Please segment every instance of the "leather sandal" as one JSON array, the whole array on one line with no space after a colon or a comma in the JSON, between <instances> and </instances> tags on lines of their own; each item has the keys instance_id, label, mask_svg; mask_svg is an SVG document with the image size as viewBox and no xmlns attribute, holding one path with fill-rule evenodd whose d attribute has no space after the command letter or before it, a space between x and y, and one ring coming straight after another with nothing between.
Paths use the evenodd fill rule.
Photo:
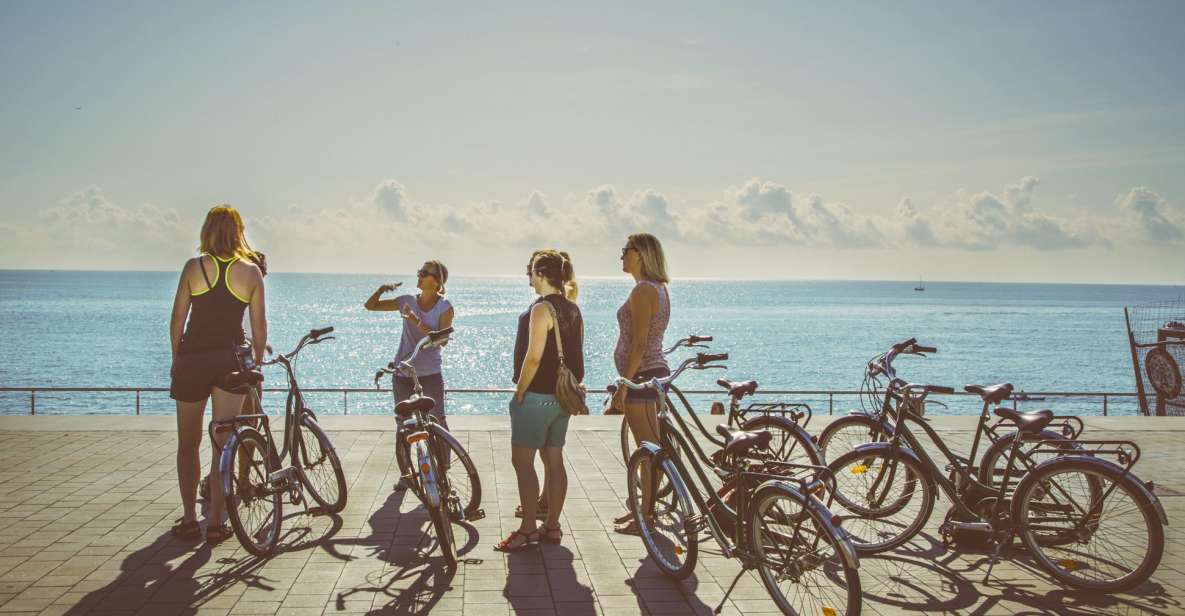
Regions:
<instances>
[{"instance_id":1,"label":"leather sandal","mask_svg":"<svg viewBox=\"0 0 1185 616\"><path fill-rule=\"evenodd\" d=\"M538 530L528 533L522 533L516 530L511 532L509 536L494 546L494 550L506 553L517 552L533 547L537 547L540 540L540 534ZM519 537L523 538L523 542L516 545L513 544Z\"/></svg>"},{"instance_id":2,"label":"leather sandal","mask_svg":"<svg viewBox=\"0 0 1185 616\"><path fill-rule=\"evenodd\" d=\"M202 536L199 522L197 520L186 522L183 517L177 519L170 530L171 534L179 539L194 540L199 540Z\"/></svg>"},{"instance_id":3,"label":"leather sandal","mask_svg":"<svg viewBox=\"0 0 1185 616\"><path fill-rule=\"evenodd\" d=\"M542 530L543 535L542 540L544 542L556 544L561 543L563 535L562 527L556 526L558 527L544 527Z\"/></svg>"},{"instance_id":4,"label":"leather sandal","mask_svg":"<svg viewBox=\"0 0 1185 616\"><path fill-rule=\"evenodd\" d=\"M233 535L233 529L226 523L218 525L209 525L206 532L206 542L212 544L220 543Z\"/></svg>"},{"instance_id":5,"label":"leather sandal","mask_svg":"<svg viewBox=\"0 0 1185 616\"><path fill-rule=\"evenodd\" d=\"M545 501L540 500L537 504L536 515L536 519L545 519L547 515L547 506ZM516 506L515 513L515 518L522 518L524 514L522 504Z\"/></svg>"}]
</instances>

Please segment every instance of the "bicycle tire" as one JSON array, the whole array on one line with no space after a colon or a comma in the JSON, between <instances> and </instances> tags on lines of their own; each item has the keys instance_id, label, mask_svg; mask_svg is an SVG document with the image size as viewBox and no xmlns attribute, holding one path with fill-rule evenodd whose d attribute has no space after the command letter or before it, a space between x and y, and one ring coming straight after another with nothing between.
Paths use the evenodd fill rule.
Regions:
<instances>
[{"instance_id":1,"label":"bicycle tire","mask_svg":"<svg viewBox=\"0 0 1185 616\"><path fill-rule=\"evenodd\" d=\"M467 517L473 516L480 508L482 496L482 488L479 473L468 452L446 428L436 423L430 423L429 428L434 449L440 461L439 453L443 448L449 451L448 464L443 464L450 488L457 491L461 509ZM442 493L442 499L448 496Z\"/></svg>"},{"instance_id":2,"label":"bicycle tire","mask_svg":"<svg viewBox=\"0 0 1185 616\"><path fill-rule=\"evenodd\" d=\"M817 512L798 491L775 484L759 488L753 497L746 535L749 539L751 551L756 557L756 566L768 593L784 614L828 614L856 616L862 611L862 590L859 572L840 555L841 546L849 541ZM792 540L803 539L815 544L796 553L807 541L793 541L788 550L778 549L771 554L765 549L766 541L777 543L777 537L792 532ZM794 512L767 515L777 500L787 501L795 506ZM806 592L834 588L838 591L818 599L807 598ZM779 583L791 581L804 591L787 593ZM809 521L813 537L800 535L803 523ZM779 534L770 525L781 521L783 527L789 526L789 530ZM791 568L797 575L781 581L786 568ZM805 599L809 605L792 605L791 593L795 599ZM769 565L780 560L783 566L776 572ZM792 563L787 563L788 556L796 556Z\"/></svg>"},{"instance_id":3,"label":"bicycle tire","mask_svg":"<svg viewBox=\"0 0 1185 616\"><path fill-rule=\"evenodd\" d=\"M881 424L867 415L849 415L837 419L828 424L820 434L817 440L817 448L821 458L825 461L835 459L853 449L855 445L870 442L877 442L877 435L885 436L884 430ZM842 443L846 445L842 450L836 451L833 446Z\"/></svg>"},{"instance_id":4,"label":"bicycle tire","mask_svg":"<svg viewBox=\"0 0 1185 616\"><path fill-rule=\"evenodd\" d=\"M1164 531L1158 511L1137 478L1112 463L1081 457L1060 457L1044 463L1023 479L1013 499L1013 520L1020 527L1020 538L1038 565L1060 583L1080 590L1113 593L1131 589L1145 582L1159 565L1164 553ZM1104 571L1104 567L1093 564L1082 565L1082 547L1098 536L1108 516L1105 507L1088 530L1078 528L1071 515L1068 520L1076 525L1073 532L1065 531L1074 541L1053 542L1048 539L1056 529L1051 512L1061 508L1077 508L1067 502L1076 499L1068 492L1072 482L1054 480L1055 475L1078 472L1089 477L1082 489L1088 493L1087 511L1104 494L1112 504L1120 501L1119 495L1126 495L1135 506L1138 516L1132 515L1106 523L1106 530L1119 529L1134 530L1141 525L1146 532L1146 546L1137 566L1131 567L1112 567L1123 574L1101 580L1087 580L1076 572ZM1100 548L1106 555L1098 560L1105 566L1113 565L1122 550L1133 545L1126 540L1104 540ZM1102 492L1096 493L1089 480L1092 475L1104 486ZM1029 513L1039 513L1040 527L1030 517ZM1054 484L1060 489L1048 489ZM1107 483L1115 484L1112 491ZM1060 559L1058 552L1066 552Z\"/></svg>"},{"instance_id":5,"label":"bicycle tire","mask_svg":"<svg viewBox=\"0 0 1185 616\"><path fill-rule=\"evenodd\" d=\"M653 454L649 449L639 448L630 458L627 475L629 506L643 542L651 559L666 576L675 579L684 579L692 573L696 564L698 551L698 533L689 521L693 510L686 485L671 462ZM641 474L646 461L658 469L655 473L655 481L669 483L672 488L663 495L661 488L657 490L653 508L657 513L663 503L661 514L650 516L643 513L644 505L641 501ZM668 529L675 536L673 542L660 535L662 529Z\"/></svg>"},{"instance_id":6,"label":"bicycle tire","mask_svg":"<svg viewBox=\"0 0 1185 616\"><path fill-rule=\"evenodd\" d=\"M301 426L302 437L299 442L298 458L300 462L300 470L305 488L316 502L329 513L340 513L345 507L348 495L345 477L339 458L328 437L311 414L306 411L301 414ZM316 456L309 456L310 445L315 445L318 451ZM304 436L306 432L313 435L313 444ZM332 472L332 478L325 471ZM326 490L332 485L333 491Z\"/></svg>"},{"instance_id":7,"label":"bicycle tire","mask_svg":"<svg viewBox=\"0 0 1185 616\"><path fill-rule=\"evenodd\" d=\"M446 502L442 501L440 505L435 507L428 507L431 520L442 555L449 567L455 567L458 562L458 558L452 526Z\"/></svg>"},{"instance_id":8,"label":"bicycle tire","mask_svg":"<svg viewBox=\"0 0 1185 616\"><path fill-rule=\"evenodd\" d=\"M396 462L400 472L402 486L412 491L420 500L424 500L425 496L419 483L415 478L411 461L410 447L406 441L407 432L397 432L396 436L395 453Z\"/></svg>"},{"instance_id":9,"label":"bicycle tire","mask_svg":"<svg viewBox=\"0 0 1185 616\"><path fill-rule=\"evenodd\" d=\"M996 489L1004 471L1004 465L1007 461L1009 450L1018 433L1013 431L1002 436L985 449L977 470L977 480L986 486ZM1081 450L1081 446L1059 433L1044 429L1040 434L1041 439L1060 442L1056 446L1060 449L1065 449L1067 454ZM1022 475L1013 477L1010 481L1014 489L1026 469L1022 466L1014 468L1014 472L1019 471ZM1056 455L1047 453L1047 457L1033 459L1035 465Z\"/></svg>"},{"instance_id":10,"label":"bicycle tire","mask_svg":"<svg viewBox=\"0 0 1185 616\"><path fill-rule=\"evenodd\" d=\"M802 427L786 418L770 416L757 416L742 423L741 429L747 431L770 431L772 435L768 451L774 459L784 462L798 464L822 465L822 457L810 436Z\"/></svg>"},{"instance_id":11,"label":"bicycle tire","mask_svg":"<svg viewBox=\"0 0 1185 616\"><path fill-rule=\"evenodd\" d=\"M224 447L220 459L220 469L227 513L233 530L241 545L251 554L258 557L268 557L274 553L278 544L282 519L282 492L278 491L259 497L253 495L258 487L269 489L267 478L271 473L277 470L267 442L261 434L253 429L246 428L231 436ZM243 482L237 473L237 461L241 450L248 456L247 481ZM260 515L244 516L244 505L260 504ZM267 530L261 537L259 532ZM270 513L267 507L270 501Z\"/></svg>"},{"instance_id":12,"label":"bicycle tire","mask_svg":"<svg viewBox=\"0 0 1185 616\"><path fill-rule=\"evenodd\" d=\"M873 554L895 549L922 531L932 512L936 496L936 483L915 459L899 450L885 449L877 452L850 451L828 465L836 479L836 491L834 503L854 515L845 519L843 526L857 552L862 555ZM868 491L860 483L872 479L875 488L888 472L889 482L899 476L903 478L900 494L890 506L873 505ZM916 504L915 513L905 512L912 502Z\"/></svg>"}]
</instances>

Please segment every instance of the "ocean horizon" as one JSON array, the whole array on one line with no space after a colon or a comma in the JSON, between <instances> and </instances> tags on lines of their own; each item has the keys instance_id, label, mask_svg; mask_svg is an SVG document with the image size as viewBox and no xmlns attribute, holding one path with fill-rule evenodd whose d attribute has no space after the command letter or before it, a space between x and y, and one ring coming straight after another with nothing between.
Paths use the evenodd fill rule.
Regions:
<instances>
[{"instance_id":1,"label":"ocean horizon","mask_svg":"<svg viewBox=\"0 0 1185 616\"><path fill-rule=\"evenodd\" d=\"M934 357L902 359L897 365L903 379L960 387L965 383L1009 382L1026 391L1134 392L1135 385L1123 316L1124 305L1181 299L1185 287L1170 285L966 282L926 280L924 293L912 290L918 281L786 280L733 280L680 278L671 284L672 316L665 344L692 333L712 335L711 352L729 352L728 371L687 372L678 383L683 389L713 389L715 378L758 379L763 389L858 390L866 360L901 339L915 337L940 349ZM169 387L168 319L177 277L176 271L0 270L0 387ZM374 371L391 360L398 344L399 322L396 314L368 312L361 305L379 284L400 279L406 292L414 280L408 276L276 272L268 276L269 339L276 351L288 352L308 329L334 325L337 339L302 351L297 367L301 385L307 388L372 388ZM453 276L447 288L456 309L456 335L444 354L444 377L450 389L511 388L511 356L517 318L534 297L523 276ZM582 277L580 303L586 322L586 385L599 390L613 378L612 350L618 332L614 311L625 300L632 282L626 277ZM134 393L38 393L38 414L133 413ZM454 393L448 400L449 414L505 414L507 395ZM390 395L349 394L349 414L390 413ZM1050 400L1047 405L1060 412L1101 414L1100 401ZM167 393L144 393L140 412L166 415L175 409ZM28 393L0 392L0 414L27 414ZM343 413L341 393L308 394L307 398L319 413ZM965 414L979 411L969 398L955 396L930 412ZM1136 413L1135 399L1111 400L1110 413ZM266 368L267 387L284 387L281 370ZM855 397L835 400L837 413L858 404ZM818 413L827 414L825 396L807 400ZM282 394L267 394L265 405L282 405ZM691 355L682 351L672 356L676 362ZM595 395L589 401L596 410L601 400Z\"/></svg>"}]
</instances>

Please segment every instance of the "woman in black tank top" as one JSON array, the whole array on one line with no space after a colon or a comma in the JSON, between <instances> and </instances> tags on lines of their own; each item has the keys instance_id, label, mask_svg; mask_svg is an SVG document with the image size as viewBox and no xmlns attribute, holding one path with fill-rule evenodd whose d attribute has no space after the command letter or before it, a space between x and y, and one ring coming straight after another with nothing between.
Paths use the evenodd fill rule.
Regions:
<instances>
[{"instance_id":1,"label":"woman in black tank top","mask_svg":"<svg viewBox=\"0 0 1185 616\"><path fill-rule=\"evenodd\" d=\"M246 390L230 390L225 379L229 374L242 369L235 350L246 342L242 325L244 312L250 307L253 353L256 364L261 361L267 338L264 289L261 271L251 260L254 254L245 239L242 219L235 209L226 204L211 209L201 230L200 243L201 256L189 260L183 269L174 300L170 326L172 359L170 396L177 402L178 445L177 460L179 485L184 512L171 531L179 537L197 539L202 535L196 516L196 501L200 470L200 447L203 431L203 415L207 400L213 398L213 419L229 419L240 412ZM230 528L222 522L224 505L217 457L225 437L220 436L214 445L210 476L210 505L207 512L207 541L216 542L230 536Z\"/></svg>"},{"instance_id":2,"label":"woman in black tank top","mask_svg":"<svg viewBox=\"0 0 1185 616\"><path fill-rule=\"evenodd\" d=\"M559 522L567 490L567 478L562 455L569 417L556 398L557 373L560 362L555 336L558 331L564 354L564 365L581 381L584 374L582 314L574 301L577 292L571 260L567 254L552 249L534 252L527 269L530 283L540 297L520 316L514 354L513 379L518 388L510 404L512 462L517 475L520 503L516 515L522 518L519 528L494 547L502 551L516 551L541 541L558 542L563 538ZM536 452L544 462L545 478L542 493L534 466ZM537 528L537 517L545 518L542 530Z\"/></svg>"}]
</instances>

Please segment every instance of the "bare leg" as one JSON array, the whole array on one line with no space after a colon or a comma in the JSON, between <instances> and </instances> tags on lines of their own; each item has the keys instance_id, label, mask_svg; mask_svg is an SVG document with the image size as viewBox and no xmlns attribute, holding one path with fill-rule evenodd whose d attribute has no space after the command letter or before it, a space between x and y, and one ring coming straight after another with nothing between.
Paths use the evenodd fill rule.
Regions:
<instances>
[{"instance_id":1,"label":"bare leg","mask_svg":"<svg viewBox=\"0 0 1185 616\"><path fill-rule=\"evenodd\" d=\"M198 402L187 402L177 401L177 421L178 445L176 458L179 487L183 510L183 521L188 522L196 521L196 495L200 474L200 445L202 440L203 420L206 398Z\"/></svg>"},{"instance_id":2,"label":"bare leg","mask_svg":"<svg viewBox=\"0 0 1185 616\"><path fill-rule=\"evenodd\" d=\"M212 458L210 470L210 504L207 514L208 524L213 525L221 525L224 508L224 497L220 469L220 454L227 437L226 432L215 435L215 441L212 445ZM212 396L212 414L213 420L221 420L230 419L238 415L242 407L244 395L230 393L215 387Z\"/></svg>"},{"instance_id":3,"label":"bare leg","mask_svg":"<svg viewBox=\"0 0 1185 616\"><path fill-rule=\"evenodd\" d=\"M562 447L546 447L540 451L544 461L545 471L545 484L551 488L545 491L548 507L547 516L544 526L545 530L559 528L559 518L565 502L567 489L567 476L564 464Z\"/></svg>"},{"instance_id":4,"label":"bare leg","mask_svg":"<svg viewBox=\"0 0 1185 616\"><path fill-rule=\"evenodd\" d=\"M512 462L516 472L520 501L523 511L523 517L519 529L519 533L533 533L537 527L537 500L539 493L539 483L534 464L537 450L532 448L513 446L512 451Z\"/></svg>"},{"instance_id":5,"label":"bare leg","mask_svg":"<svg viewBox=\"0 0 1185 616\"><path fill-rule=\"evenodd\" d=\"M625 417L638 444L646 441L658 443L657 403L650 401L633 401L625 403ZM652 504L651 472L648 464L644 463L641 472L641 484L643 500L643 511L648 512ZM632 519L626 523L632 524Z\"/></svg>"},{"instance_id":6,"label":"bare leg","mask_svg":"<svg viewBox=\"0 0 1185 616\"><path fill-rule=\"evenodd\" d=\"M550 483L550 474L546 470L548 461L545 452L547 448L538 450L540 461L544 464L545 470L543 483L540 492L538 502L548 504L550 507L550 497L548 492Z\"/></svg>"}]
</instances>

